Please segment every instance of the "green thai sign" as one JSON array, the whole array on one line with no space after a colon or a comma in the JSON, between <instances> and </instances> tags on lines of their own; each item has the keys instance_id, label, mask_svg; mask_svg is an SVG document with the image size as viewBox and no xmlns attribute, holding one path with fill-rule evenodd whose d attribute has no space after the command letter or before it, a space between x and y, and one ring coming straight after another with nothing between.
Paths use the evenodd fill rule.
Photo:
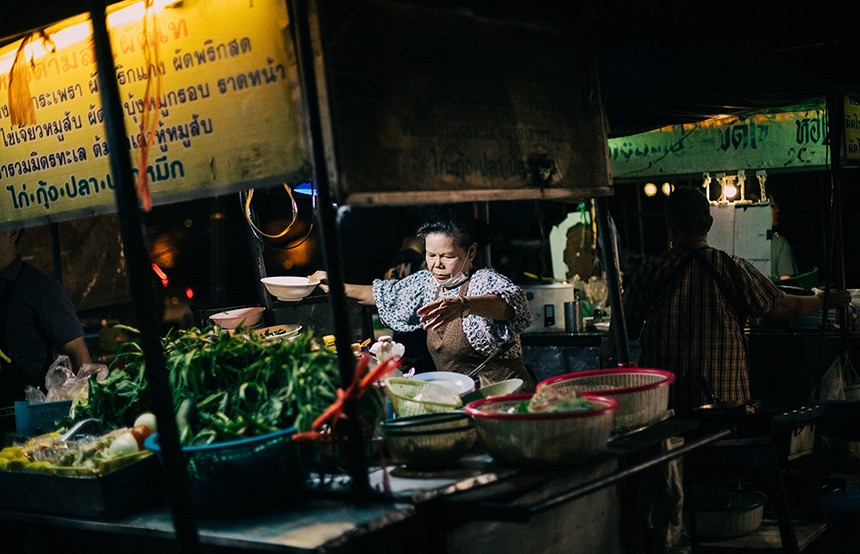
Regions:
<instances>
[{"instance_id":1,"label":"green thai sign","mask_svg":"<svg viewBox=\"0 0 860 554\"><path fill-rule=\"evenodd\" d=\"M762 170L813 169L824 167L828 164L829 150L826 144L826 111L824 98L818 98L806 104L736 116L719 117L696 123L670 126L649 132L609 140L611 166L614 179L623 180L720 172L731 173Z\"/></svg>"}]
</instances>

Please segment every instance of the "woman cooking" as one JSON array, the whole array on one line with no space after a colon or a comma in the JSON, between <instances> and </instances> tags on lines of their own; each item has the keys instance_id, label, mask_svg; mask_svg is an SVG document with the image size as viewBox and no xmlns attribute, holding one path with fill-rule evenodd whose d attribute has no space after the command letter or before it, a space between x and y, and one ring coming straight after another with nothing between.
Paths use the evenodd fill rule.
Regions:
<instances>
[{"instance_id":1,"label":"woman cooking","mask_svg":"<svg viewBox=\"0 0 860 554\"><path fill-rule=\"evenodd\" d=\"M427 332L427 345L437 370L469 373L498 348L510 344L509 348L482 370L479 376L482 385L516 377L524 381L522 392L535 392L536 381L523 362L519 334L529 326L531 317L524 291L504 276L490 269L475 269L473 265L478 249L488 243L489 234L486 225L452 208L445 208L417 229L416 235L425 239L425 257L428 268L398 280L375 280L372 285L345 285L345 295L367 305L376 305L383 322L396 331L409 332L424 328ZM324 281L327 276L323 270L309 277L311 281Z\"/></svg>"}]
</instances>

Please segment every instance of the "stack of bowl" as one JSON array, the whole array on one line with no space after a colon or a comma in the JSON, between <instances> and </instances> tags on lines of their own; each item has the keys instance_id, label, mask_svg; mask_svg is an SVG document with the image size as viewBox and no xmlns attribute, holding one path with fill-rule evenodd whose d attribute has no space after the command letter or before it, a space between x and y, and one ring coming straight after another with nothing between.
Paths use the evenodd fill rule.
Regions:
<instances>
[{"instance_id":1,"label":"stack of bowl","mask_svg":"<svg viewBox=\"0 0 860 554\"><path fill-rule=\"evenodd\" d=\"M440 413L431 413L386 420L381 425L381 432L393 461L411 467L421 468L451 465L472 448L477 438L475 428L468 415L461 411Z\"/></svg>"}]
</instances>

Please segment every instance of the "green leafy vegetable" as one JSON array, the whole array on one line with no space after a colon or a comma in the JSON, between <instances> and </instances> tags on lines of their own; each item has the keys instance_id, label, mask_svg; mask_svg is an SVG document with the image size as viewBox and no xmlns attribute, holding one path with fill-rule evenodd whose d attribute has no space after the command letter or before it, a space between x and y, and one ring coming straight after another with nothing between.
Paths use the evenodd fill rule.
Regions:
<instances>
[{"instance_id":1,"label":"green leafy vegetable","mask_svg":"<svg viewBox=\"0 0 860 554\"><path fill-rule=\"evenodd\" d=\"M162 340L181 443L185 445L199 445L259 435L294 426L300 431L310 430L312 422L334 401L339 380L335 353L325 348L316 348L310 329L293 340L271 341L239 328L233 333L214 326L203 329L172 331ZM144 371L146 362L139 344L134 340L122 345L110 369L108 378L99 383L91 383L87 403L73 406L68 423L89 417L98 417L107 428L130 426L139 414L151 410L151 398Z\"/></svg>"}]
</instances>

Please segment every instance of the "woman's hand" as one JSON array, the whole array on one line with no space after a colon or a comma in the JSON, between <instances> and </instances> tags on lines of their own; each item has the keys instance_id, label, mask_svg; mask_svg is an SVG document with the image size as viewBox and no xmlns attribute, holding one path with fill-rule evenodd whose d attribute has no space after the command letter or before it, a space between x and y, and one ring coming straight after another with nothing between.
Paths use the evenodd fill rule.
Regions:
<instances>
[{"instance_id":1,"label":"woman's hand","mask_svg":"<svg viewBox=\"0 0 860 554\"><path fill-rule=\"evenodd\" d=\"M419 308L417 312L420 316L421 323L423 323L426 330L434 330L446 323L461 317L464 304L462 298L458 297L442 298L437 300Z\"/></svg>"},{"instance_id":2,"label":"woman's hand","mask_svg":"<svg viewBox=\"0 0 860 554\"><path fill-rule=\"evenodd\" d=\"M327 281L327 272L323 270L318 270L313 274L308 277L309 282L318 282L320 289L324 292L329 292L329 286L324 282Z\"/></svg>"}]
</instances>

